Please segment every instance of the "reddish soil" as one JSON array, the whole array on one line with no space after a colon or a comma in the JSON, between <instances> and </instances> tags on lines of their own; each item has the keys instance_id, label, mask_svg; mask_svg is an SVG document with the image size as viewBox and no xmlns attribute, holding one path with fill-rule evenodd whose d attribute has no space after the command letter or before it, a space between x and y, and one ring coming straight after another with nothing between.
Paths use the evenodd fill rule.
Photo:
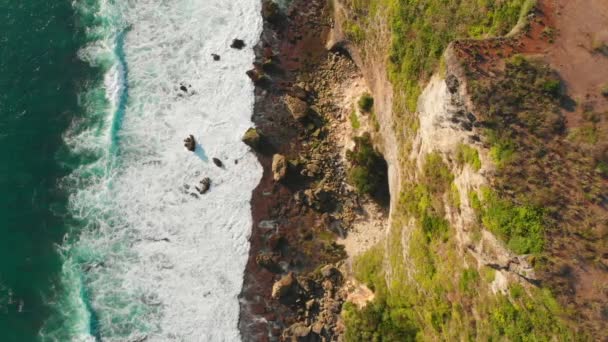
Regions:
<instances>
[{"instance_id":1,"label":"reddish soil","mask_svg":"<svg viewBox=\"0 0 608 342\"><path fill-rule=\"evenodd\" d=\"M608 86L608 56L594 50L600 44L608 44L608 1L602 0L544 0L545 4L550 2L554 9L548 14L554 18L556 35L555 43L550 45L545 57L552 67L559 72L567 87L568 94L579 104L592 105L595 111L604 112L608 110L608 98L601 95L602 87ZM577 127L581 120L581 116L584 106L579 106L578 110L567 115L569 127Z\"/></svg>"},{"instance_id":2,"label":"reddish soil","mask_svg":"<svg viewBox=\"0 0 608 342\"><path fill-rule=\"evenodd\" d=\"M597 50L602 44L608 45L608 1L600 0L541 0L525 34L516 37L482 40L464 40L456 42L455 46L460 56L469 65L476 66L474 71L486 76L493 76L496 71L504 67L504 59L516 54L535 55L549 63L552 68L558 72L563 81L567 95L579 105L575 110L565 110L568 128L575 128L581 125L583 111L591 109L597 112L608 112L608 97L602 95L602 89L608 86L608 56Z\"/></svg>"}]
</instances>

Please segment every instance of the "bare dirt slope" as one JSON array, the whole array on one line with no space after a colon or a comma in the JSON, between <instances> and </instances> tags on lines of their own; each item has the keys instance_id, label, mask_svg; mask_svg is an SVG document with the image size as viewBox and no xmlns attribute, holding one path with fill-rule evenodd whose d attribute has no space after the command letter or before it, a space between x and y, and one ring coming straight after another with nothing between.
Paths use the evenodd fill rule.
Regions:
<instances>
[{"instance_id":1,"label":"bare dirt slope","mask_svg":"<svg viewBox=\"0 0 608 342\"><path fill-rule=\"evenodd\" d=\"M608 98L601 95L601 89L608 85L608 56L597 50L604 46L608 46L608 1L604 0L544 0L553 12L547 14L553 18L556 36L554 43L549 46L546 57L551 66L558 71L565 82L568 94L579 104L592 104L595 110L601 112L608 110ZM581 105L574 115L568 115L568 123L570 127L576 126L580 120Z\"/></svg>"}]
</instances>

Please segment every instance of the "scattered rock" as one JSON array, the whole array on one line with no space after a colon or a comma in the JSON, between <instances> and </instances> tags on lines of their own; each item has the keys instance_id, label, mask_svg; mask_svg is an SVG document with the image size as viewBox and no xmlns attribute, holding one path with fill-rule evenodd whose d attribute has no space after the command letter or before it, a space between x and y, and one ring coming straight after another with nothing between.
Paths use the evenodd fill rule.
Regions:
<instances>
[{"instance_id":1,"label":"scattered rock","mask_svg":"<svg viewBox=\"0 0 608 342\"><path fill-rule=\"evenodd\" d=\"M234 39L230 47L234 49L240 50L244 48L246 45L244 41L240 39Z\"/></svg>"},{"instance_id":2,"label":"scattered rock","mask_svg":"<svg viewBox=\"0 0 608 342\"><path fill-rule=\"evenodd\" d=\"M211 182L210 178L206 177L200 181L200 187L195 187L196 190L201 194L205 194L210 188Z\"/></svg>"},{"instance_id":3,"label":"scattered rock","mask_svg":"<svg viewBox=\"0 0 608 342\"><path fill-rule=\"evenodd\" d=\"M214 61L220 61L221 58L220 55L214 53L212 54L211 55Z\"/></svg>"},{"instance_id":4,"label":"scattered rock","mask_svg":"<svg viewBox=\"0 0 608 342\"><path fill-rule=\"evenodd\" d=\"M256 128L249 128L245 133L243 137L242 136L242 141L247 145L254 149L260 148L259 147L261 139L261 136Z\"/></svg>"},{"instance_id":5,"label":"scattered rock","mask_svg":"<svg viewBox=\"0 0 608 342\"><path fill-rule=\"evenodd\" d=\"M299 98L287 95L285 101L287 105L289 110L294 118L299 121L304 119L308 116L308 112L309 108L307 103Z\"/></svg>"},{"instance_id":6,"label":"scattered rock","mask_svg":"<svg viewBox=\"0 0 608 342\"><path fill-rule=\"evenodd\" d=\"M188 151L194 152L196 148L196 143L195 139L193 135L189 135L184 141L184 145Z\"/></svg>"},{"instance_id":7,"label":"scattered rock","mask_svg":"<svg viewBox=\"0 0 608 342\"><path fill-rule=\"evenodd\" d=\"M282 180L286 177L287 173L287 161L284 155L276 154L273 157L272 167L273 177L276 182L278 182Z\"/></svg>"},{"instance_id":8,"label":"scattered rock","mask_svg":"<svg viewBox=\"0 0 608 342\"><path fill-rule=\"evenodd\" d=\"M216 158L212 158L213 163L218 167L222 168L223 167L223 163L220 159Z\"/></svg>"}]
</instances>

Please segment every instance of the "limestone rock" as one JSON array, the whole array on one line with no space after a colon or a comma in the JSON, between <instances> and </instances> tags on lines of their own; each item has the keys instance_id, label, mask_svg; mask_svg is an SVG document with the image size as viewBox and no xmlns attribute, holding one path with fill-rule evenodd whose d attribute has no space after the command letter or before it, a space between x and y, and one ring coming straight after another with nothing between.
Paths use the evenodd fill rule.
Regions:
<instances>
[{"instance_id":1,"label":"limestone rock","mask_svg":"<svg viewBox=\"0 0 608 342\"><path fill-rule=\"evenodd\" d=\"M273 177L276 182L278 182L282 180L286 177L287 173L287 161L284 155L276 154L273 157L272 167Z\"/></svg>"},{"instance_id":2,"label":"limestone rock","mask_svg":"<svg viewBox=\"0 0 608 342\"><path fill-rule=\"evenodd\" d=\"M294 118L294 119L299 120L303 120L308 116L308 112L309 108L307 103L299 98L287 95L285 101L287 105L289 110Z\"/></svg>"},{"instance_id":3,"label":"limestone rock","mask_svg":"<svg viewBox=\"0 0 608 342\"><path fill-rule=\"evenodd\" d=\"M455 75L454 75L451 74L447 76L445 81L449 91L451 94L455 94L458 90L460 83L458 79Z\"/></svg>"}]
</instances>

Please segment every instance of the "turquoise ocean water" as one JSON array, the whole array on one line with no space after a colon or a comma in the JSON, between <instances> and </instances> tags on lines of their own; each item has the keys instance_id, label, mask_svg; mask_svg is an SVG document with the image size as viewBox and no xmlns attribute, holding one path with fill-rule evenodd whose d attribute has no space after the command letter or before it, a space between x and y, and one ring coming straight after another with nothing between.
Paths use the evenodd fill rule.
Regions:
<instances>
[{"instance_id":1,"label":"turquoise ocean water","mask_svg":"<svg viewBox=\"0 0 608 342\"><path fill-rule=\"evenodd\" d=\"M238 296L248 252L248 236L251 225L249 198L262 173L255 157L240 140L241 134L252 124L253 88L245 73L254 58L251 48L238 51L229 48L232 38L242 38L250 48L257 41L261 27L260 0L189 0L157 1L141 0L0 0L0 341L238 341ZM213 190L202 199L192 193L203 174L213 178ZM181 140L189 134L195 134L199 146L196 154L186 153ZM219 169L209 161L212 155L227 161L228 168ZM222 54L222 62L212 62L211 53ZM180 84L188 84L188 92L181 91Z\"/></svg>"}]
</instances>

